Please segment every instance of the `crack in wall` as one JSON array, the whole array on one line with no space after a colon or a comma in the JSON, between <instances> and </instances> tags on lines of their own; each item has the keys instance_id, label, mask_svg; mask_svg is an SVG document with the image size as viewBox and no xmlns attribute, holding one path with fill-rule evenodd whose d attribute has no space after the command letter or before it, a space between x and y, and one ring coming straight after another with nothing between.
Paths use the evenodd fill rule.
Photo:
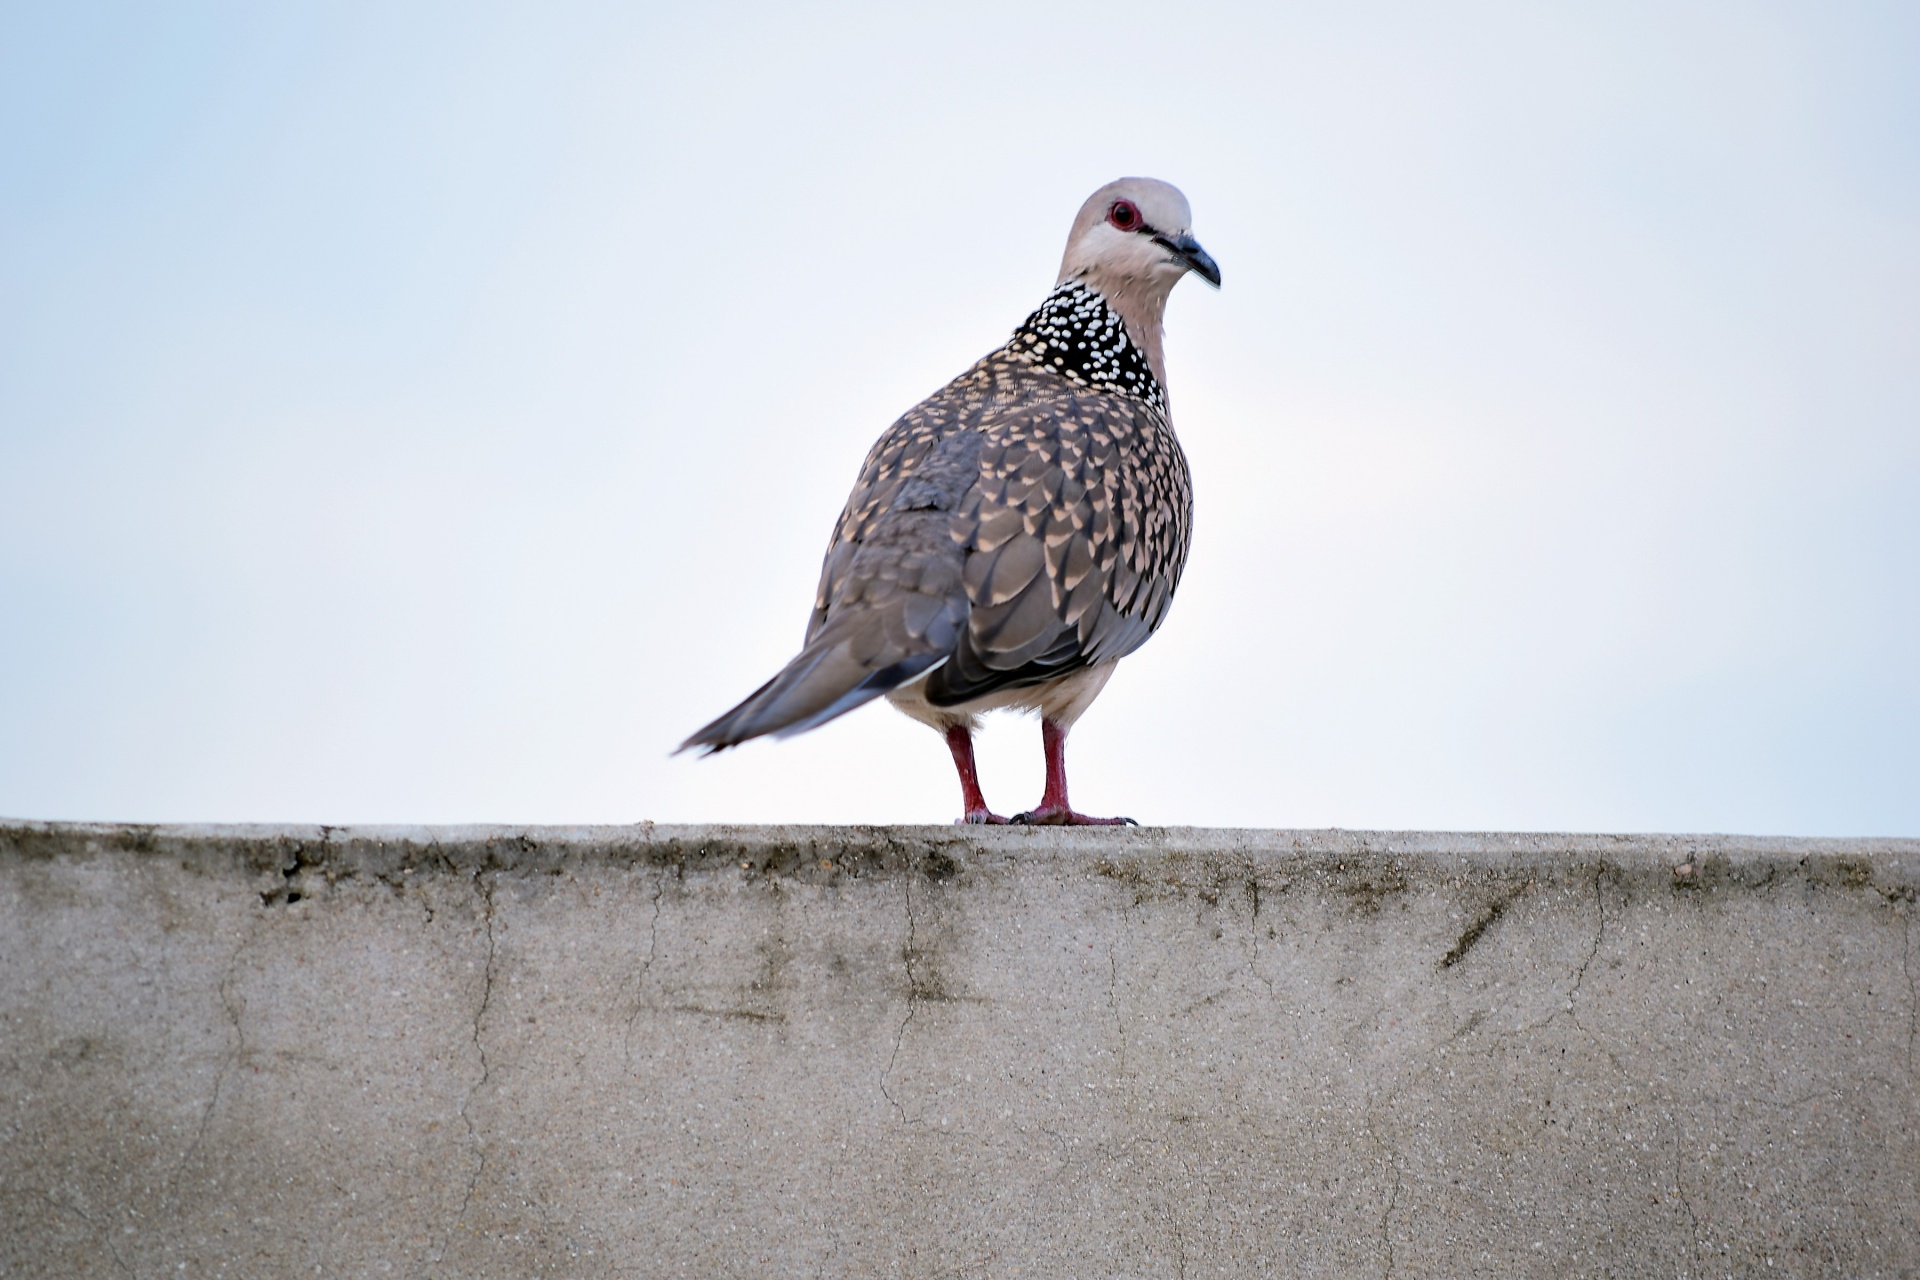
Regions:
<instances>
[{"instance_id":1,"label":"crack in wall","mask_svg":"<svg viewBox=\"0 0 1920 1280\"><path fill-rule=\"evenodd\" d=\"M1675 1165L1673 1192L1688 1216L1692 1252L1693 1274L1698 1276L1701 1265L1700 1261L1701 1247L1699 1218L1685 1189L1681 1164L1681 1146L1679 1126L1676 1122L1674 1151Z\"/></svg>"},{"instance_id":2,"label":"crack in wall","mask_svg":"<svg viewBox=\"0 0 1920 1280\"><path fill-rule=\"evenodd\" d=\"M1595 868L1593 878L1595 913L1595 930L1586 954L1575 968L1566 997L1559 1008L1544 1017L1515 1030L1499 1033L1502 1039L1526 1035L1546 1027L1562 1015L1568 1016L1576 1028L1598 1044L1618 1069L1619 1064L1612 1052L1581 1024L1577 1015L1576 1002L1588 970L1596 958L1604 939L1606 924L1603 881L1606 869L1604 865Z\"/></svg>"},{"instance_id":3,"label":"crack in wall","mask_svg":"<svg viewBox=\"0 0 1920 1280\"><path fill-rule=\"evenodd\" d=\"M828 1245L819 1258L815 1271L815 1280L827 1280L830 1275L841 1274L838 1270L830 1271L829 1266L838 1258L844 1247L836 1215L830 1212L825 1215L823 1226ZM826 1163L826 1175L823 1181L821 1201L831 1205L839 1176L839 1162L830 1156Z\"/></svg>"},{"instance_id":4,"label":"crack in wall","mask_svg":"<svg viewBox=\"0 0 1920 1280\"><path fill-rule=\"evenodd\" d=\"M465 1219L486 1167L486 1156L483 1138L469 1111L473 1100L490 1081L491 1065L483 1040L483 1027L491 1002L496 973L497 945L495 918L494 887L486 871L476 872L474 881L486 934L486 954L483 972L481 997L473 1017L471 1037L481 1074L460 1102L458 1113L467 1130L469 1144L476 1158L459 1206L438 1254L432 1261L436 1264L443 1262L450 1248L454 1232Z\"/></svg>"},{"instance_id":5,"label":"crack in wall","mask_svg":"<svg viewBox=\"0 0 1920 1280\"><path fill-rule=\"evenodd\" d=\"M1116 1057L1116 1076L1124 1078L1127 1071L1127 1033L1125 1021L1118 1004L1118 989L1117 956L1115 947L1110 941L1107 951L1109 966L1109 983L1107 991L1107 1003L1114 1019L1117 1044ZM1127 908L1121 912L1123 922L1128 922Z\"/></svg>"},{"instance_id":6,"label":"crack in wall","mask_svg":"<svg viewBox=\"0 0 1920 1280\"><path fill-rule=\"evenodd\" d=\"M1276 998L1278 993L1273 980L1260 971L1260 919L1263 907L1263 894L1257 872L1250 864L1247 872L1244 893L1252 909L1247 936L1247 959L1243 969L1266 987L1270 998ZM1277 932L1273 926L1268 926L1269 939L1277 937Z\"/></svg>"},{"instance_id":7,"label":"crack in wall","mask_svg":"<svg viewBox=\"0 0 1920 1280\"><path fill-rule=\"evenodd\" d=\"M1176 1280L1187 1280L1187 1254L1185 1234L1179 1221L1178 1214L1170 1206L1165 1213L1169 1232L1173 1242ZM1183 1169L1190 1174L1191 1171L1182 1160Z\"/></svg>"},{"instance_id":8,"label":"crack in wall","mask_svg":"<svg viewBox=\"0 0 1920 1280\"><path fill-rule=\"evenodd\" d=\"M97 1234L116 1267L130 1278L137 1274L133 1268L123 1257L114 1241L112 1234L94 1216L78 1205L58 1199L48 1190L35 1188L26 1192L42 1201L56 1212L66 1213L78 1218Z\"/></svg>"},{"instance_id":9,"label":"crack in wall","mask_svg":"<svg viewBox=\"0 0 1920 1280\"><path fill-rule=\"evenodd\" d=\"M629 1075L632 1071L632 1038L637 1019L646 1006L644 988L644 982L657 956L657 934L664 892L664 874L658 874L651 900L652 907L647 954L633 977L634 996L623 1029L623 1065Z\"/></svg>"},{"instance_id":10,"label":"crack in wall","mask_svg":"<svg viewBox=\"0 0 1920 1280\"><path fill-rule=\"evenodd\" d=\"M1385 1256L1383 1280L1392 1280L1397 1260L1391 1232L1391 1222L1402 1187L1402 1174L1398 1155L1394 1148L1380 1137L1370 1120L1366 1135L1380 1148L1392 1177L1387 1203L1382 1215L1380 1227L1381 1248Z\"/></svg>"},{"instance_id":11,"label":"crack in wall","mask_svg":"<svg viewBox=\"0 0 1920 1280\"><path fill-rule=\"evenodd\" d=\"M1910 991L1909 1032L1907 1047L1907 1064L1910 1075L1916 1071L1915 1060L1916 1040L1920 1038L1920 981L1917 981L1913 966L1912 947L1913 915L1910 909L1904 916L1903 939L1903 967Z\"/></svg>"},{"instance_id":12,"label":"crack in wall","mask_svg":"<svg viewBox=\"0 0 1920 1280\"><path fill-rule=\"evenodd\" d=\"M1603 942L1606 924L1603 878L1605 870L1603 866L1595 868L1593 880L1596 915L1596 923L1593 941L1587 955L1577 969L1565 1003L1565 1012L1573 1016L1577 1027L1576 1001L1588 969L1596 957Z\"/></svg>"},{"instance_id":13,"label":"crack in wall","mask_svg":"<svg viewBox=\"0 0 1920 1280\"><path fill-rule=\"evenodd\" d=\"M883 1096L894 1109L904 1123L915 1123L906 1115L903 1105L893 1095L887 1085L902 1047L907 1030L918 1008L920 988L914 968L916 955L917 927L912 900L913 873L909 872L902 879L906 915L907 935L902 954L907 983L907 1011L898 1028L888 1061L880 1076L879 1086Z\"/></svg>"},{"instance_id":14,"label":"crack in wall","mask_svg":"<svg viewBox=\"0 0 1920 1280\"><path fill-rule=\"evenodd\" d=\"M1397 1260L1391 1233L1391 1221L1402 1187L1401 1159L1396 1147L1381 1136L1382 1120L1399 1096L1420 1076L1438 1070L1440 1065L1432 1060L1437 1051L1430 1047L1419 1056L1424 1066L1406 1072L1368 1105L1363 1123L1363 1135L1379 1149L1392 1178L1387 1201L1380 1222L1380 1247L1385 1256L1383 1280L1392 1280Z\"/></svg>"},{"instance_id":15,"label":"crack in wall","mask_svg":"<svg viewBox=\"0 0 1920 1280\"><path fill-rule=\"evenodd\" d=\"M245 1054L246 1042L242 1019L245 1004L236 1002L232 989L242 954L251 941L253 929L245 929L229 958L218 987L218 993L232 1030L232 1047L222 1058L216 1072L210 1098L198 1121L195 1133L175 1170L170 1189L174 1190L203 1144L220 1101L227 1077Z\"/></svg>"},{"instance_id":16,"label":"crack in wall","mask_svg":"<svg viewBox=\"0 0 1920 1280\"><path fill-rule=\"evenodd\" d=\"M1550 1023L1563 1012L1577 1031L1593 1045L1619 1075L1630 1080L1634 1076L1609 1043L1582 1023L1577 1010L1576 1001L1585 977L1603 943L1607 922L1604 897L1606 868L1604 864L1595 868L1594 879L1596 920L1593 941L1586 956L1576 970L1563 1009L1526 1029L1529 1033Z\"/></svg>"},{"instance_id":17,"label":"crack in wall","mask_svg":"<svg viewBox=\"0 0 1920 1280\"><path fill-rule=\"evenodd\" d=\"M1380 1119L1419 1077L1440 1070L1439 1058L1483 1024L1490 1012L1476 1009L1461 1026L1417 1055L1421 1066L1410 1069L1386 1089L1368 1109L1366 1135L1381 1151L1392 1177L1388 1200L1380 1221L1380 1245L1385 1257L1384 1280L1392 1280L1397 1262L1390 1226L1403 1186L1402 1160L1396 1147L1380 1137ZM1593 871L1595 930L1586 954L1575 969L1563 1006L1546 1017L1520 1028L1495 1032L1492 1040L1497 1044L1520 1042L1565 1014L1582 1036L1594 1042L1615 1070L1624 1075L1629 1074L1612 1050L1581 1025L1575 1009L1576 999L1587 972L1603 944L1606 927L1604 892L1604 865ZM1455 950L1462 956L1521 894L1523 890L1511 893L1482 915L1478 924L1470 927Z\"/></svg>"}]
</instances>

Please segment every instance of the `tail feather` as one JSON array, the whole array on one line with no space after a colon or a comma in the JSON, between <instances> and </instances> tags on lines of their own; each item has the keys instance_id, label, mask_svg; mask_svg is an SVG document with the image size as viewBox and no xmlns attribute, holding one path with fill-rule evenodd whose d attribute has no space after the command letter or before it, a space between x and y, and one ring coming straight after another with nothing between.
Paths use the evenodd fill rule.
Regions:
<instances>
[{"instance_id":1,"label":"tail feather","mask_svg":"<svg viewBox=\"0 0 1920 1280\"><path fill-rule=\"evenodd\" d=\"M691 735L674 754L701 747L706 756L763 735L785 738L813 729L916 678L944 662L947 654L934 652L912 654L878 669L853 657L848 637L823 635L793 659L786 668L730 710Z\"/></svg>"},{"instance_id":2,"label":"tail feather","mask_svg":"<svg viewBox=\"0 0 1920 1280\"><path fill-rule=\"evenodd\" d=\"M851 555L829 552L819 598L830 603L811 629L803 650L777 675L735 707L688 738L679 751L703 747L708 755L762 735L785 737L808 731L926 674L948 661L965 628L970 607L961 572L963 555L950 533L952 504L957 498L921 484L902 508L883 515L866 538L849 544ZM979 447L976 439L962 460L971 468Z\"/></svg>"}]
</instances>

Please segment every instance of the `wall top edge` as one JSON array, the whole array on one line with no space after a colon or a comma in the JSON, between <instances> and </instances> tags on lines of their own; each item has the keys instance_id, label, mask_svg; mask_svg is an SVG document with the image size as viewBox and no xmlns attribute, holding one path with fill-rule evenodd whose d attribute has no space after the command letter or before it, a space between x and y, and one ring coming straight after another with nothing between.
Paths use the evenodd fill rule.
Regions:
<instances>
[{"instance_id":1,"label":"wall top edge","mask_svg":"<svg viewBox=\"0 0 1920 1280\"><path fill-rule=\"evenodd\" d=\"M1407 874L1459 875L1480 867L1493 872L1567 874L1598 866L1691 879L1769 882L1783 873L1866 886L1910 900L1920 883L1920 838L1844 839L1731 835L1504 833L1146 827L1121 829L913 826L631 824L617 826L202 824L72 823L0 818L0 864L112 856L173 861L210 873L391 877L488 871L556 874L587 865L652 865L817 880L906 872L950 877L1010 864L1047 863L1125 878L1236 875L1246 870L1334 870L1388 864Z\"/></svg>"}]
</instances>

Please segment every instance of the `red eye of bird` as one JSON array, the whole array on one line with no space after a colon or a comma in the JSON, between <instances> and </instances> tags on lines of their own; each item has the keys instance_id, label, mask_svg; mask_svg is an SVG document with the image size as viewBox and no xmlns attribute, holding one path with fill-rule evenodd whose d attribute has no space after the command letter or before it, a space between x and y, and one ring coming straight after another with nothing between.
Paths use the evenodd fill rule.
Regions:
<instances>
[{"instance_id":1,"label":"red eye of bird","mask_svg":"<svg viewBox=\"0 0 1920 1280\"><path fill-rule=\"evenodd\" d=\"M1133 231L1139 228L1142 222L1139 212L1134 204L1126 200L1117 200L1110 207L1107 220L1118 229L1125 231Z\"/></svg>"}]
</instances>

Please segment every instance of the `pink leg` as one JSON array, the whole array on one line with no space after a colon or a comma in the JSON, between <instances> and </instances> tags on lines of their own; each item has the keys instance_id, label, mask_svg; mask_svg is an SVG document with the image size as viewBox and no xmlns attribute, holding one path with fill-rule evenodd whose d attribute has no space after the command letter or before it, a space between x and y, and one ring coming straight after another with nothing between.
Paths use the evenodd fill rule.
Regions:
<instances>
[{"instance_id":1,"label":"pink leg","mask_svg":"<svg viewBox=\"0 0 1920 1280\"><path fill-rule=\"evenodd\" d=\"M1043 747L1046 761L1046 783L1041 803L1036 809L1016 816L1013 822L1037 825L1138 825L1130 818L1095 818L1075 812L1069 803L1064 759L1066 730L1050 719L1042 718Z\"/></svg>"},{"instance_id":2,"label":"pink leg","mask_svg":"<svg viewBox=\"0 0 1920 1280\"><path fill-rule=\"evenodd\" d=\"M977 824L1006 824L1008 819L995 815L989 810L978 780L970 730L964 725L955 725L947 730L945 736L959 776L963 794L964 815L956 825Z\"/></svg>"}]
</instances>

